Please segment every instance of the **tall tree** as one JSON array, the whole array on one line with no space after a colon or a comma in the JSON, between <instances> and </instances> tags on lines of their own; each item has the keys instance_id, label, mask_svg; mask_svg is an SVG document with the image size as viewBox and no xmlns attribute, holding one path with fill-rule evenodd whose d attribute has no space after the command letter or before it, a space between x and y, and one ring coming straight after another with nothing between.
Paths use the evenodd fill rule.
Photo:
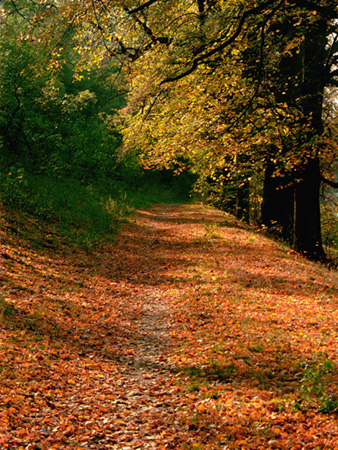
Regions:
<instances>
[{"instance_id":1,"label":"tall tree","mask_svg":"<svg viewBox=\"0 0 338 450\"><path fill-rule=\"evenodd\" d=\"M283 154L294 156L291 170L284 171L284 176L273 177L275 173L270 160L265 173L265 196L263 204L263 219L268 226L274 219L282 226L284 235L292 239L295 248L315 258L322 258L324 254L321 243L320 216L320 153L324 154L320 142L324 129L322 117L325 86L329 83L332 76L330 72L330 48L328 44L328 37L331 32L334 8L321 7L305 2L295 15L295 9L286 4L271 26L275 39L272 46L281 53L271 74L274 99L277 104L285 104L289 110L295 110L290 125L294 137L283 142ZM274 206L278 199L284 207L279 210Z\"/></svg>"},{"instance_id":2,"label":"tall tree","mask_svg":"<svg viewBox=\"0 0 338 450\"><path fill-rule=\"evenodd\" d=\"M289 237L295 248L313 258L322 258L324 254L321 243L319 198L320 182L320 163L325 154L322 137L324 128L322 121L323 100L325 87L338 73L331 69L337 61L337 50L334 37L331 46L328 37L336 29L337 7L334 1L310 2L306 1L280 2L267 1L237 14L226 6L222 8L219 4L198 3L196 13L194 33L190 31L195 40L184 46L185 58L179 65L172 57L176 64L170 75L165 76L171 68L168 58L163 83L176 82L197 73L199 66L213 68L221 64L223 72L229 71L229 62L225 56L231 55L235 62L243 63L233 56L244 47L243 54L254 45L255 62L253 75L245 77L247 86L256 85L254 92L248 87L249 96L238 95L236 100L244 105L246 123L255 122L256 131L251 127L251 133L267 135L263 120L259 125L256 113L270 111L270 119L280 131L276 146L271 133L267 140L268 148L261 152L265 162L265 184L263 204L263 219L267 225L275 222L282 227L284 236ZM206 25L211 16L210 23L216 24L217 37L211 36ZM226 15L231 18L226 30L219 25ZM231 95L226 95L226 101L236 105ZM149 111L155 107L150 102L148 110L143 106L149 118ZM254 30L255 41L253 45L253 30L248 31L249 24ZM224 120L229 126L229 116L224 115ZM244 115L240 109L237 104L238 116ZM190 43L197 41L197 35L200 39L200 45ZM239 36L243 37L240 45L236 40ZM238 136L238 130L231 135ZM181 58L184 52L180 49ZM237 120L238 125L244 122Z\"/></svg>"}]
</instances>

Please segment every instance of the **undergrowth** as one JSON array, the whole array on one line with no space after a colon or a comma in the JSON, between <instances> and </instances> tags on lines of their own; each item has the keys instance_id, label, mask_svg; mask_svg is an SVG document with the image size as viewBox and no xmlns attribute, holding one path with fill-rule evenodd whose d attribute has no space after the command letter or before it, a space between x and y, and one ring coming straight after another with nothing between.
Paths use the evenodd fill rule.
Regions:
<instances>
[{"instance_id":1,"label":"undergrowth","mask_svg":"<svg viewBox=\"0 0 338 450\"><path fill-rule=\"evenodd\" d=\"M44 175L34 175L27 173L22 167L13 167L0 177L0 195L1 201L8 213L8 219L14 223L13 213L17 213L16 225L12 224L11 230L38 245L57 245L52 235L58 235L70 244L78 245L89 252L101 244L113 239L120 223L128 219L136 208L144 207L154 203L175 203L189 200L189 189L192 182L189 176L182 175L177 177L159 172L153 172L114 178L104 178L85 183L75 178L55 177ZM38 224L42 225L48 223L51 232L38 238L39 233ZM26 225L28 218L36 219L36 226L34 231Z\"/></svg>"},{"instance_id":2,"label":"undergrowth","mask_svg":"<svg viewBox=\"0 0 338 450\"><path fill-rule=\"evenodd\" d=\"M125 194L118 186L104 185L105 180L101 180L95 184L83 184L79 180L68 178L57 179L46 176L25 174L23 170L13 170L1 178L1 200L7 211L9 218L13 220L13 213L18 213L22 222L17 230L13 227L12 231L17 232L29 238L29 230L26 230L24 217L37 219L38 224L48 223L52 231L50 236L45 236L53 246L53 233L58 234L69 242L80 246L86 250L90 250L104 241L111 239L115 233L119 222L128 216L130 209L125 201Z\"/></svg>"}]
</instances>

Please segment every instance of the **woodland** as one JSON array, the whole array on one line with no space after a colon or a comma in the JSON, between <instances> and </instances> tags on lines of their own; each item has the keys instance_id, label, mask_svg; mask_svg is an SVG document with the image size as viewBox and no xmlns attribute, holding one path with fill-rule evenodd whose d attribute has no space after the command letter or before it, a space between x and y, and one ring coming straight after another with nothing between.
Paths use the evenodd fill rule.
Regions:
<instances>
[{"instance_id":1,"label":"woodland","mask_svg":"<svg viewBox=\"0 0 338 450\"><path fill-rule=\"evenodd\" d=\"M2 197L4 203L18 205L45 218L50 215L65 216L75 202L72 193L82 191L82 203L103 210L103 215L113 215L141 190L147 180L171 183L173 174L184 174L173 182L184 190L191 182L200 198L250 223L264 226L309 258L325 260L324 247L335 247L337 230L335 206L337 134L336 97L338 70L337 4L335 0L263 1L253 2L205 0L191 1L73 1L2 1L1 22L1 111L0 116ZM102 217L102 228L113 221ZM79 222L88 222L86 217L78 217ZM73 219L63 216L61 222Z\"/></svg>"},{"instance_id":2,"label":"woodland","mask_svg":"<svg viewBox=\"0 0 338 450\"><path fill-rule=\"evenodd\" d=\"M337 340L338 189L337 164L338 144L338 6L336 0L1 0L0 9L0 449L186 449L338 449L338 371Z\"/></svg>"}]
</instances>

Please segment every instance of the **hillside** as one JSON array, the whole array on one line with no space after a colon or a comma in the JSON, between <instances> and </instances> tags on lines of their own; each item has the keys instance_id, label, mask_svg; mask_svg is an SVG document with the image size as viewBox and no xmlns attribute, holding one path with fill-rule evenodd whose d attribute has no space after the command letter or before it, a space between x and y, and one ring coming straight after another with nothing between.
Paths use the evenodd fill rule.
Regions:
<instances>
[{"instance_id":1,"label":"hillside","mask_svg":"<svg viewBox=\"0 0 338 450\"><path fill-rule=\"evenodd\" d=\"M284 246L242 225L229 215L199 204L182 205L156 205L146 210L139 210L120 230L115 241L90 254L69 246L47 228L33 221L8 216L0 218L0 449L134 449L338 449L338 357L337 353L338 323L338 277L336 272L306 260Z\"/></svg>"}]
</instances>

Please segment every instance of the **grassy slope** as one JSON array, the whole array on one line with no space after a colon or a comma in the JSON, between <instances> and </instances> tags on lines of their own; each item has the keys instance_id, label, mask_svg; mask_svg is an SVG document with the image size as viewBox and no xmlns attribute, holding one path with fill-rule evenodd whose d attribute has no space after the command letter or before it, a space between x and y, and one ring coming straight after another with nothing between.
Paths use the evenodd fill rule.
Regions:
<instances>
[{"instance_id":1,"label":"grassy slope","mask_svg":"<svg viewBox=\"0 0 338 450\"><path fill-rule=\"evenodd\" d=\"M27 218L24 223L14 216L0 219L1 296L0 301L0 448L69 449L92 448L96 449L121 448L133 438L130 448L147 448L150 435L153 448L202 449L310 449L338 448L338 430L336 415L338 409L337 330L338 273L305 260L287 248L242 226L231 217L214 209L196 205L158 205L149 210L139 211L131 223L122 227L115 245L110 244L91 255L67 245L47 228ZM171 346L160 359L169 363L156 395L167 414L155 415L148 409L140 426L136 420L143 402L151 402L146 398L116 407L116 400L129 398L120 381L124 358L133 358L134 323L142 316L142 303L153 293L159 302L170 303Z\"/></svg>"}]
</instances>

